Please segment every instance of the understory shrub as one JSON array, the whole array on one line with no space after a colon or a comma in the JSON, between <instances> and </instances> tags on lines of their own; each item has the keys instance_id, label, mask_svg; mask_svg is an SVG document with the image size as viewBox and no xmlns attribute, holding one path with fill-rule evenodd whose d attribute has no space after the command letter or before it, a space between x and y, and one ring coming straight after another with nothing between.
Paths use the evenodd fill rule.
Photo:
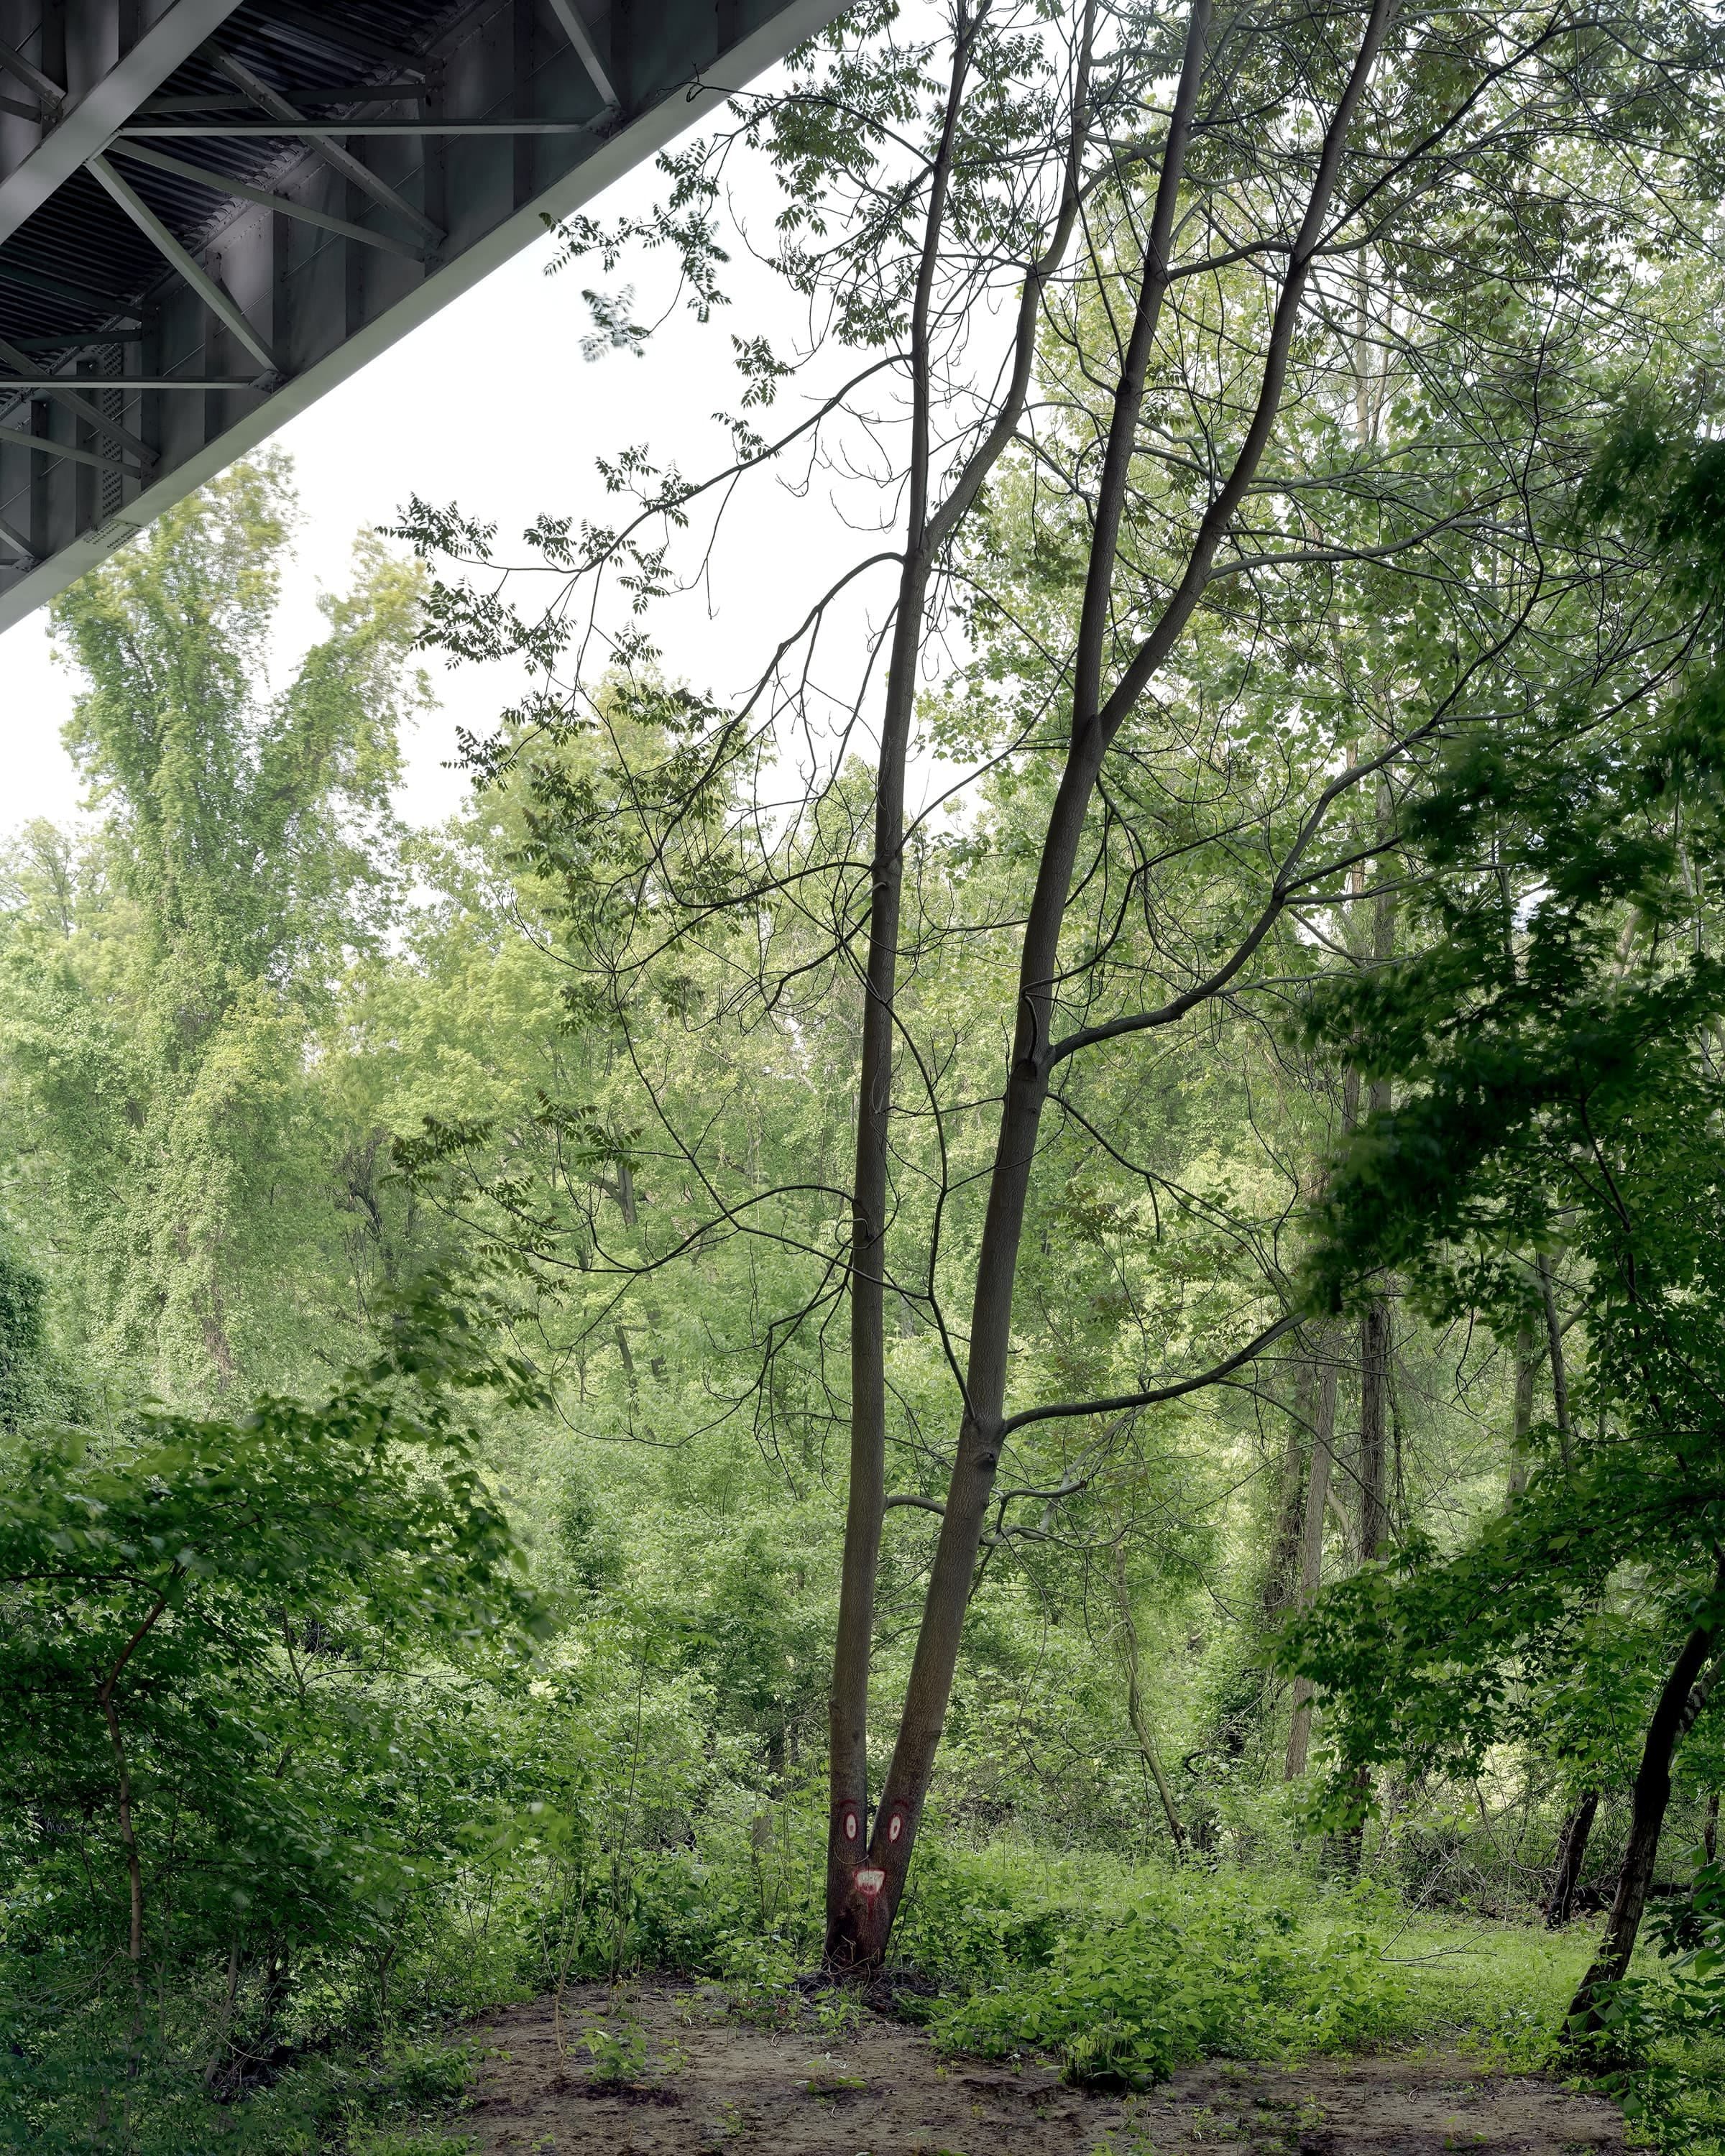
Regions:
<instances>
[{"instance_id":1,"label":"understory shrub","mask_svg":"<svg viewBox=\"0 0 1725 2156\"><path fill-rule=\"evenodd\" d=\"M1290 1871L1129 1866L1106 1860L1044 1859L1030 1850L1003 1845L975 1854L927 1852L901 1931L901 1944L943 1987L928 2018L943 2046L998 2056L1040 2052L1060 2057L1074 2080L1148 2083L1189 2059L1220 2056L1287 2058L1398 2044L1440 2032L1502 2046L1518 2035L1548 2049L1587 1948L1585 1940L1452 1918L1416 1917L1392 1891L1368 1881L1338 1886Z\"/></svg>"}]
</instances>

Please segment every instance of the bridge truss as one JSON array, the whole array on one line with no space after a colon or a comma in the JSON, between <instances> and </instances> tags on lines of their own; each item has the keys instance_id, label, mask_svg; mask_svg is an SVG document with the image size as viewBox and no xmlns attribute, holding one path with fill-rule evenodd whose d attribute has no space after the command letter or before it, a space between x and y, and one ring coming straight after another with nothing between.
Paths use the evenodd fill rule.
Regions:
<instances>
[{"instance_id":1,"label":"bridge truss","mask_svg":"<svg viewBox=\"0 0 1725 2156\"><path fill-rule=\"evenodd\" d=\"M0 629L53 595L133 533L542 232L542 216L567 214L834 16L839 0L0 0Z\"/></svg>"}]
</instances>

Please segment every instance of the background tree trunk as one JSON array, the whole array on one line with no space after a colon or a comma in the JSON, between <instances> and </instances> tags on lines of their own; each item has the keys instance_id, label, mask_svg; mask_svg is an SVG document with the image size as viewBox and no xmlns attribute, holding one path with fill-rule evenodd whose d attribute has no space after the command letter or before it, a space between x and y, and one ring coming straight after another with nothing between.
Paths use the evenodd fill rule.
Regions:
<instances>
[{"instance_id":1,"label":"background tree trunk","mask_svg":"<svg viewBox=\"0 0 1725 2156\"><path fill-rule=\"evenodd\" d=\"M1360 1553L1363 1561L1381 1555L1390 1542L1390 1521L1385 1488L1386 1438L1389 1357L1392 1348L1389 1309L1382 1297L1375 1296L1360 1324L1361 1404L1359 1463Z\"/></svg>"},{"instance_id":2,"label":"background tree trunk","mask_svg":"<svg viewBox=\"0 0 1725 2156\"><path fill-rule=\"evenodd\" d=\"M1317 1388L1315 1368L1308 1358L1299 1363L1293 1413L1286 1416L1286 1445L1280 1479L1276 1521L1272 1535L1263 1588L1262 1604L1266 1620L1272 1623L1299 1592L1302 1512L1307 1484L1305 1447L1307 1434L1314 1425Z\"/></svg>"},{"instance_id":3,"label":"background tree trunk","mask_svg":"<svg viewBox=\"0 0 1725 2156\"><path fill-rule=\"evenodd\" d=\"M1116 1546L1116 1584L1124 1653L1128 1678L1128 1716L1144 1762L1155 1786L1177 1856L1184 1853L1188 1835L1174 1804L1142 1700L1138 1640L1132 1610L1123 1547Z\"/></svg>"},{"instance_id":4,"label":"background tree trunk","mask_svg":"<svg viewBox=\"0 0 1725 2156\"><path fill-rule=\"evenodd\" d=\"M1332 1465L1337 1377L1337 1365L1331 1348L1333 1334L1327 1327L1319 1338L1312 1460L1301 1528L1298 1606L1308 1608L1321 1586L1324 1529ZM1293 1709L1285 1764L1285 1780L1296 1779L1307 1768L1313 1687L1307 1677L1296 1677L1292 1689Z\"/></svg>"},{"instance_id":5,"label":"background tree trunk","mask_svg":"<svg viewBox=\"0 0 1725 2156\"><path fill-rule=\"evenodd\" d=\"M1526 1437L1531 1425L1537 1360L1531 1329L1524 1324L1517 1332L1514 1353L1514 1377L1512 1442L1507 1480L1508 1493L1512 1496L1524 1492L1528 1481L1528 1465L1524 1448Z\"/></svg>"},{"instance_id":6,"label":"background tree trunk","mask_svg":"<svg viewBox=\"0 0 1725 2156\"><path fill-rule=\"evenodd\" d=\"M1389 1301L1380 1293L1374 1295L1361 1327L1360 1548L1363 1561L1385 1553L1392 1541L1392 1523L1387 1494L1386 1428L1389 1415L1393 1324ZM1373 972L1381 972L1394 958L1396 938L1395 899L1392 891L1380 888L1373 903L1371 963ZM1378 839L1389 839L1394 829L1394 806L1387 777L1380 777L1376 791L1376 822ZM1371 1082L1368 1105L1373 1115L1388 1115L1394 1103L1390 1081L1380 1078ZM1388 872L1389 863L1381 855L1373 865L1380 879Z\"/></svg>"},{"instance_id":7,"label":"background tree trunk","mask_svg":"<svg viewBox=\"0 0 1725 2156\"><path fill-rule=\"evenodd\" d=\"M1545 1909L1545 1922L1549 1928L1559 1928L1568 1921L1600 1795L1597 1787L1584 1790L1564 1820L1560 1834L1553 1871Z\"/></svg>"}]
</instances>

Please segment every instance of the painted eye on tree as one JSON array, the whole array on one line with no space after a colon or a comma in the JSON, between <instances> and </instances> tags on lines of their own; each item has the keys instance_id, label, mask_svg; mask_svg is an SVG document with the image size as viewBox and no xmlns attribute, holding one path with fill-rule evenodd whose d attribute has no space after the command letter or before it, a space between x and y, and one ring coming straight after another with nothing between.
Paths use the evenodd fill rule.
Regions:
<instances>
[{"instance_id":1,"label":"painted eye on tree","mask_svg":"<svg viewBox=\"0 0 1725 2156\"><path fill-rule=\"evenodd\" d=\"M903 1827L903 1820L901 1816L895 1815L891 1820L889 1830L889 1841L896 1842L901 1836Z\"/></svg>"},{"instance_id":2,"label":"painted eye on tree","mask_svg":"<svg viewBox=\"0 0 1725 2156\"><path fill-rule=\"evenodd\" d=\"M849 1812L845 1815L845 1830L847 1839L854 1840L857 1838L858 1825L856 1815L854 1812Z\"/></svg>"}]
</instances>

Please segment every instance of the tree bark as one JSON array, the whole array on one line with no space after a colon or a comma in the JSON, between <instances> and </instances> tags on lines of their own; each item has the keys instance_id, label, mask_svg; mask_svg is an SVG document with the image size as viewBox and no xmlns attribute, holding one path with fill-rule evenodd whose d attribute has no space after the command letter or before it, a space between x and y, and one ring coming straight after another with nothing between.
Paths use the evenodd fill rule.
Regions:
<instances>
[{"instance_id":1,"label":"tree bark","mask_svg":"<svg viewBox=\"0 0 1725 2156\"><path fill-rule=\"evenodd\" d=\"M1203 516L1179 585L1104 701L1101 685L1115 599L1115 564L1151 356L1168 281L1174 215L1208 35L1209 8L1199 0L1192 11L1127 346L1116 392L1093 516L1087 576L1073 673L1072 727L1067 757L1048 822L1021 947L1015 1033L976 1266L963 1421L900 1726L870 1845L869 1864L855 1873L855 1890L829 1937L831 1958L851 1964L877 1964L891 1931L940 1742L981 1535L1003 1443L1014 1281L1032 1162L1056 1055L1114 1033L1111 1027L1053 1042L1062 924L1091 798L1111 740L1178 644L1208 583L1218 549L1247 492L1274 429L1312 262L1327 223L1345 143L1391 18L1392 0L1377 0L1323 143L1304 216L1291 249L1270 332L1255 411L1233 468ZM1243 966L1256 942L1243 938L1234 963ZM1190 1006L1184 997L1165 1007L1168 1020Z\"/></svg>"},{"instance_id":2,"label":"tree bark","mask_svg":"<svg viewBox=\"0 0 1725 2156\"><path fill-rule=\"evenodd\" d=\"M971 50L970 38L962 32L955 45L942 139L932 170L920 276L911 317L912 444L906 546L888 672L875 793L869 928L860 1061L850 1288L851 1421L847 1510L829 1711L829 1815L826 1896L829 1933L849 1896L868 1829L867 1708L876 1581L886 1499L885 1276L894 1013L902 896L905 773L930 565L926 556L928 472L927 316L950 183L952 151Z\"/></svg>"},{"instance_id":3,"label":"tree bark","mask_svg":"<svg viewBox=\"0 0 1725 2156\"><path fill-rule=\"evenodd\" d=\"M1360 1549L1363 1560L1378 1557L1387 1548L1390 1539L1390 1521L1386 1496L1385 1440L1391 1337L1389 1306L1381 1296L1375 1296L1361 1322L1360 1346L1362 1371L1359 1466Z\"/></svg>"},{"instance_id":4,"label":"tree bark","mask_svg":"<svg viewBox=\"0 0 1725 2156\"><path fill-rule=\"evenodd\" d=\"M1379 1557L1389 1548L1392 1531L1387 1495L1386 1439L1392 1348L1392 1316L1386 1296L1376 1292L1361 1324L1360 1548L1363 1559ZM1386 967L1394 956L1395 904L1394 895L1380 887L1386 865L1381 856L1374 865L1381 884L1373 905L1372 963L1374 973ZM1387 778L1380 776L1377 790L1376 819L1379 839L1388 838L1394 829L1394 805ZM1388 1079L1377 1079L1369 1086L1369 1109L1373 1115L1388 1115L1393 1105L1392 1086Z\"/></svg>"},{"instance_id":5,"label":"tree bark","mask_svg":"<svg viewBox=\"0 0 1725 2156\"><path fill-rule=\"evenodd\" d=\"M203 2077L207 2085L213 2085L226 2060L233 2028L242 1962L241 1945L237 1938L229 1947L223 1999L216 2041Z\"/></svg>"},{"instance_id":6,"label":"tree bark","mask_svg":"<svg viewBox=\"0 0 1725 2156\"><path fill-rule=\"evenodd\" d=\"M135 2002L134 2042L141 2038L144 2024L143 1960L144 1892L141 1856L132 1820L131 1773L115 1697L117 1681L136 1650L160 1618L182 1573L177 1562L170 1571L168 1584L158 1596L107 1672L96 1696L116 1760L117 1822L126 1865L129 1891L128 1953Z\"/></svg>"},{"instance_id":7,"label":"tree bark","mask_svg":"<svg viewBox=\"0 0 1725 2156\"><path fill-rule=\"evenodd\" d=\"M1561 1830L1554 1866L1544 1913L1545 1922L1548 1928L1559 1928L1568 1922L1600 1796L1598 1788L1585 1789L1566 1818Z\"/></svg>"},{"instance_id":8,"label":"tree bark","mask_svg":"<svg viewBox=\"0 0 1725 2156\"><path fill-rule=\"evenodd\" d=\"M1302 1523L1298 1603L1301 1609L1310 1607L1321 1587L1324 1527L1332 1469L1337 1376L1329 1329L1320 1337L1316 1408L1311 1469ZM1292 1690L1293 1708L1285 1764L1285 1780L1292 1781L1305 1773L1307 1760L1313 1689L1309 1678L1296 1677Z\"/></svg>"},{"instance_id":9,"label":"tree bark","mask_svg":"<svg viewBox=\"0 0 1725 2156\"><path fill-rule=\"evenodd\" d=\"M129 1889L128 1958L135 2001L135 2040L142 2034L144 2007L142 1961L144 1911L144 1893L141 1856L132 1821L131 1780L127 1757L110 1688L104 1686L101 1704L116 1762L117 1823L125 1857Z\"/></svg>"},{"instance_id":10,"label":"tree bark","mask_svg":"<svg viewBox=\"0 0 1725 2156\"><path fill-rule=\"evenodd\" d=\"M1660 1838L1670 1799L1671 1762L1677 1746L1704 1705L1720 1666L1703 1673L1719 1633L1717 1609L1725 1593L1725 1554L1718 1558L1707 1620L1697 1625L1687 1636L1665 1682L1651 1719L1633 1789L1630 1837L1601 1947L1570 2003L1565 2039L1597 2035L1605 2028L1603 2011L1610 1988L1621 1980L1629 1965L1655 1868Z\"/></svg>"},{"instance_id":11,"label":"tree bark","mask_svg":"<svg viewBox=\"0 0 1725 2156\"><path fill-rule=\"evenodd\" d=\"M1568 1402L1565 1361L1562 1341L1562 1329L1556 1304L1552 1270L1548 1259L1542 1253L1538 1260L1546 1322L1554 1407L1561 1454L1566 1471L1573 1468L1574 1450Z\"/></svg>"}]
</instances>

